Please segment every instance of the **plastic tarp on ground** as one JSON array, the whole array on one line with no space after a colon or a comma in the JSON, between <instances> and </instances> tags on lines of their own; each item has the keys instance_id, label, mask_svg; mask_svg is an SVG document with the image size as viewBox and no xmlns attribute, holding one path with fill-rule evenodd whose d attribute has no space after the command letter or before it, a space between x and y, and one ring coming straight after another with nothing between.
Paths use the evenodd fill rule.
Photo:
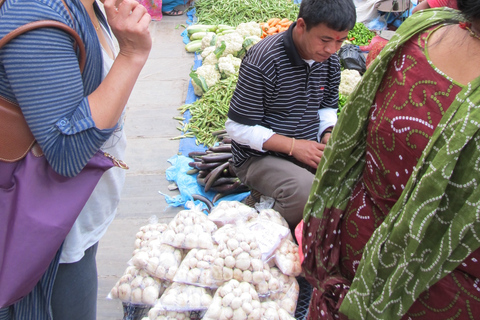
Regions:
<instances>
[{"instance_id":1,"label":"plastic tarp on ground","mask_svg":"<svg viewBox=\"0 0 480 320\"><path fill-rule=\"evenodd\" d=\"M187 156L191 151L203 151L208 148L202 144L196 145L196 138L181 138L179 145L179 154L171 157L167 160L172 166L166 170L166 179L171 182L175 182L178 187L180 194L174 197L168 195L161 192L169 206L185 206L188 201L193 201L192 195L197 194L201 195L212 201L216 193L212 191L207 192L197 183L196 178L197 174L191 175L186 172L192 168L187 164L194 160ZM241 201L251 193L249 191L237 194L233 194L222 197L219 201ZM193 86L189 82L185 104L191 104L200 98L194 94ZM194 70L200 66L202 62L200 55L194 54ZM186 23L191 24L194 20L194 9L186 13L189 17ZM190 110L187 110L183 115L187 124L191 118ZM188 43L188 37L185 30L182 34L184 38L184 42ZM201 205L205 207L207 206L196 199L195 205Z\"/></svg>"}]
</instances>

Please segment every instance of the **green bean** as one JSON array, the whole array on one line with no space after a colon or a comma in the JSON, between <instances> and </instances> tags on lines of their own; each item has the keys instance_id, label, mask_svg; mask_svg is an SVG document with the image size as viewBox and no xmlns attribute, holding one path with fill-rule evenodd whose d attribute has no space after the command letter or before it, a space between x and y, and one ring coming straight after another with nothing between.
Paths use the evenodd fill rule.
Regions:
<instances>
[{"instance_id":1,"label":"green bean","mask_svg":"<svg viewBox=\"0 0 480 320\"><path fill-rule=\"evenodd\" d=\"M191 104L186 104L178 108L182 114L189 110L192 116L188 123L186 123L181 131L186 135L196 137L196 145L203 144L209 147L214 145L218 140L212 133L219 130L223 130L227 116L230 101L239 75L234 75L223 80L211 87L205 92L201 98Z\"/></svg>"},{"instance_id":2,"label":"green bean","mask_svg":"<svg viewBox=\"0 0 480 320\"><path fill-rule=\"evenodd\" d=\"M253 0L249 1L241 0L197 0L195 3L195 14L198 20L197 23L202 24L223 24L236 26L243 22L255 21L258 22L265 22L269 19L274 17L283 18L288 18L289 20L296 21L300 7L291 0Z\"/></svg>"}]
</instances>

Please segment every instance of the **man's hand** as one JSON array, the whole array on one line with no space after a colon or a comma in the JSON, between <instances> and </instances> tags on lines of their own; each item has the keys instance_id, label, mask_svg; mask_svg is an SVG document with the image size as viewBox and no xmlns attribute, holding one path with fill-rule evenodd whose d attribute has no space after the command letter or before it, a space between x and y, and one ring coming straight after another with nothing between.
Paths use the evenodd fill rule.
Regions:
<instances>
[{"instance_id":1,"label":"man's hand","mask_svg":"<svg viewBox=\"0 0 480 320\"><path fill-rule=\"evenodd\" d=\"M314 141L306 140L295 140L295 144L292 152L292 156L296 159L303 163L304 163L313 168L317 168L318 165L323 155L323 152L325 148L325 144Z\"/></svg>"},{"instance_id":2,"label":"man's hand","mask_svg":"<svg viewBox=\"0 0 480 320\"><path fill-rule=\"evenodd\" d=\"M322 138L320 143L324 144L326 145L331 136L331 133L325 133Z\"/></svg>"}]
</instances>

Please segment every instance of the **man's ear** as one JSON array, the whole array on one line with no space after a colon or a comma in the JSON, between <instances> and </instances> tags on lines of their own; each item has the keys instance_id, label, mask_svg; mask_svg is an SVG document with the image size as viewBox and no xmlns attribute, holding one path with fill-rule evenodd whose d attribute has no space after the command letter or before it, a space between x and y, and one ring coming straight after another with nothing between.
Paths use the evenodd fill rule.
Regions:
<instances>
[{"instance_id":1,"label":"man's ear","mask_svg":"<svg viewBox=\"0 0 480 320\"><path fill-rule=\"evenodd\" d=\"M297 21L295 28L296 28L298 33L304 33L306 30L306 26L305 22L303 18L298 18Z\"/></svg>"}]
</instances>

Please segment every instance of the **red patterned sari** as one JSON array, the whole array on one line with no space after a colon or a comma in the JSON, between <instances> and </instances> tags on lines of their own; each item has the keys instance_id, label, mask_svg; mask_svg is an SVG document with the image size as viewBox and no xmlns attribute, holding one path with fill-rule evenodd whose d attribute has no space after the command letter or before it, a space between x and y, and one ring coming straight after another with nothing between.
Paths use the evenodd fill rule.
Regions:
<instances>
[{"instance_id":1,"label":"red patterned sari","mask_svg":"<svg viewBox=\"0 0 480 320\"><path fill-rule=\"evenodd\" d=\"M466 237L466 233L479 225L478 194L475 184L478 170L474 169L479 148L476 137L479 133L477 122L478 79L467 87L459 85L446 76L429 61L426 45L429 35L439 26L417 16L403 30L404 34L392 39L380 55L391 60L376 59L364 77L368 77L353 94L355 98L346 102L348 115L342 114L319 166L310 197L305 210L302 248L305 256L303 266L308 280L314 287L308 319L474 319L480 315L480 253L478 236L473 232ZM445 10L427 13L441 21L443 13L447 18L456 13ZM416 27L423 32L412 36ZM404 42L400 37L411 37Z\"/></svg>"},{"instance_id":2,"label":"red patterned sari","mask_svg":"<svg viewBox=\"0 0 480 320\"><path fill-rule=\"evenodd\" d=\"M340 270L345 277L351 281L362 256L364 246L374 231L382 222L400 196L408 181L412 172L443 114L461 90L460 86L436 71L434 66L428 61L425 42L429 35L429 31L409 40L395 56L377 94L371 112L367 131L366 164L362 178L355 187L346 210L341 226ZM405 315L403 319L460 319L469 319L468 314L475 310L480 315L480 251L478 249L455 270L422 294ZM435 97L433 104L429 97Z\"/></svg>"}]
</instances>

